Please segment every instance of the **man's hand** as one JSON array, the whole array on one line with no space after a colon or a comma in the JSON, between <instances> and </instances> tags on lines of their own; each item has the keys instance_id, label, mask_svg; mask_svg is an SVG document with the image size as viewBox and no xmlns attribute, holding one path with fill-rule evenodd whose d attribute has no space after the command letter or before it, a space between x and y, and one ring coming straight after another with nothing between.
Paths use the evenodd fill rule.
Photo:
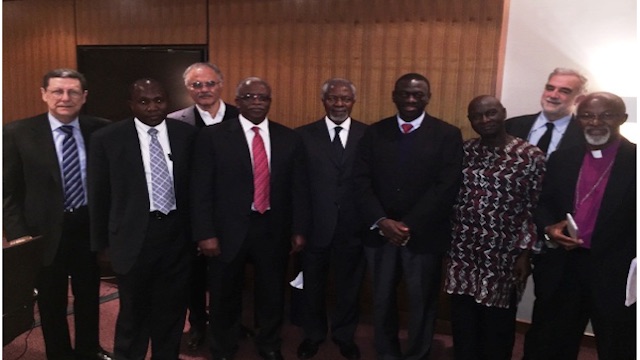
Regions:
<instances>
[{"instance_id":1,"label":"man's hand","mask_svg":"<svg viewBox=\"0 0 640 360\"><path fill-rule=\"evenodd\" d=\"M516 259L514 266L514 274L518 281L522 283L526 282L528 277L531 273L530 252L529 250L524 250Z\"/></svg>"},{"instance_id":2,"label":"man's hand","mask_svg":"<svg viewBox=\"0 0 640 360\"><path fill-rule=\"evenodd\" d=\"M290 255L297 253L303 250L306 242L304 236L298 234L294 234L292 237L291 242L291 250L289 254Z\"/></svg>"},{"instance_id":3,"label":"man's hand","mask_svg":"<svg viewBox=\"0 0 640 360\"><path fill-rule=\"evenodd\" d=\"M202 240L198 242L198 248L201 253L206 256L209 257L219 256L221 253L218 237L214 237L208 239Z\"/></svg>"},{"instance_id":4,"label":"man's hand","mask_svg":"<svg viewBox=\"0 0 640 360\"><path fill-rule=\"evenodd\" d=\"M567 225L567 220L563 220L555 224L545 227L545 233L549 236L550 240L558 244L563 247L567 250L571 250L576 248L583 244L583 240L579 239L575 239L568 236L564 234L564 230L566 229Z\"/></svg>"},{"instance_id":5,"label":"man's hand","mask_svg":"<svg viewBox=\"0 0 640 360\"><path fill-rule=\"evenodd\" d=\"M410 230L408 226L402 222L386 218L379 221L378 225L381 235L388 239L389 242L397 246L405 246L407 242L410 238Z\"/></svg>"}]
</instances>

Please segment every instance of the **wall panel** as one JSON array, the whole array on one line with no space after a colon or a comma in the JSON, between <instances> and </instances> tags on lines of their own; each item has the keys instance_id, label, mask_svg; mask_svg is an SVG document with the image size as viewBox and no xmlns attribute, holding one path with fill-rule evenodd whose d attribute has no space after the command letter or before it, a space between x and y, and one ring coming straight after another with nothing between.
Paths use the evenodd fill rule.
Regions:
<instances>
[{"instance_id":1,"label":"wall panel","mask_svg":"<svg viewBox=\"0 0 640 360\"><path fill-rule=\"evenodd\" d=\"M42 0L31 0L29 1L19 1L3 2L3 107L2 111L4 123L40 113L46 111L46 107L41 98L39 90L44 73L53 68L64 67L76 68L75 41L75 27L73 19L74 7L74 0L60 0L56 1Z\"/></svg>"},{"instance_id":2,"label":"wall panel","mask_svg":"<svg viewBox=\"0 0 640 360\"><path fill-rule=\"evenodd\" d=\"M478 3L461 0L401 0L392 3L380 0L309 0L304 2L293 0L209 0L209 31L211 60L219 65L226 74L226 83L223 95L227 101L232 101L237 83L247 76L263 76L273 87L274 99L270 115L275 120L290 126L298 126L317 119L323 111L319 98L319 87L325 79L336 76L350 78L358 88L358 98L353 116L370 123L396 112L390 97L394 81L405 72L419 72L431 79L433 96L429 112L463 128L465 138L473 135L466 119L466 106L475 95L495 94L503 1L494 0Z\"/></svg>"},{"instance_id":3,"label":"wall panel","mask_svg":"<svg viewBox=\"0 0 640 360\"><path fill-rule=\"evenodd\" d=\"M76 0L77 11L78 45L166 45L189 44L207 44L207 0L135 0L112 0L106 1L84 0Z\"/></svg>"}]
</instances>

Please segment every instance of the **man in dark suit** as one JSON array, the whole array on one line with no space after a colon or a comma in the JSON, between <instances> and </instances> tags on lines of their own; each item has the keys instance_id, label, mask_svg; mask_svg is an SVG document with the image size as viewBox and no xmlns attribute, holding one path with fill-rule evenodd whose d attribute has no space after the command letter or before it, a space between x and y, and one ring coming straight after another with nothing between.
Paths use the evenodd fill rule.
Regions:
<instances>
[{"instance_id":1,"label":"man in dark suit","mask_svg":"<svg viewBox=\"0 0 640 360\"><path fill-rule=\"evenodd\" d=\"M505 124L507 133L521 138L540 148L549 156L554 150L571 147L585 142L579 125L572 115L574 108L587 91L587 78L573 69L556 68L549 76L540 100L542 111L536 114L526 115L508 119Z\"/></svg>"},{"instance_id":2,"label":"man in dark suit","mask_svg":"<svg viewBox=\"0 0 640 360\"><path fill-rule=\"evenodd\" d=\"M364 273L364 264L362 244L362 226L356 210L352 174L357 145L367 126L351 118L350 114L356 99L356 88L349 80L335 78L326 81L322 87L322 100L326 113L324 118L297 129L304 142L307 159L307 168L311 198L311 229L303 252L304 296L304 313L303 324L305 338L298 348L297 354L300 359L308 359L314 356L327 334L327 313L325 303L325 293L330 265L332 264L335 282L336 308L331 320L331 332L333 341L339 345L342 355L349 359L360 359L360 352L353 339L359 318L358 295Z\"/></svg>"},{"instance_id":3,"label":"man in dark suit","mask_svg":"<svg viewBox=\"0 0 640 360\"><path fill-rule=\"evenodd\" d=\"M449 246L451 233L450 218L453 204L459 188L462 168L462 137L459 129L426 113L425 109L431 97L429 81L423 76L413 72L400 77L396 82L392 97L398 111L397 115L382 120L370 126L360 142L354 172L355 183L360 212L369 231L364 241L366 258L372 273L373 288L375 345L378 359L425 359L430 351L434 330L441 277L442 256ZM403 354L399 345L396 289L403 274L405 279L409 302L408 346Z\"/></svg>"},{"instance_id":4,"label":"man in dark suit","mask_svg":"<svg viewBox=\"0 0 640 360\"><path fill-rule=\"evenodd\" d=\"M222 72L215 64L199 62L191 65L184 71L183 78L187 90L195 105L170 113L167 117L176 119L185 122L198 128L217 124L221 122L238 117L238 109L234 106L223 102L219 95L224 85ZM189 349L196 350L204 341L208 316L207 311L206 291L207 285L207 262L206 257L197 251L197 245L193 243L193 253L190 279L188 309L189 313L188 318L190 326L189 330L188 343ZM244 328L245 334L249 333L248 329Z\"/></svg>"},{"instance_id":5,"label":"man in dark suit","mask_svg":"<svg viewBox=\"0 0 640 360\"><path fill-rule=\"evenodd\" d=\"M260 356L266 359L282 359L280 331L283 319L285 274L288 248L292 245L292 252L300 251L304 244L304 236L308 222L307 207L307 183L305 177L304 149L300 137L294 131L266 118L271 102L271 88L264 80L252 77L242 81L236 91L236 102L240 111L239 118L223 122L216 126L202 128L196 143L192 176L192 221L194 238L203 254L210 257L209 274L211 302L209 327L211 334L211 351L214 359L230 359L236 353L242 303L242 287L244 267L247 261L252 261L255 269L255 318L259 327L255 339Z\"/></svg>"},{"instance_id":6,"label":"man in dark suit","mask_svg":"<svg viewBox=\"0 0 640 360\"><path fill-rule=\"evenodd\" d=\"M86 186L87 151L91 133L108 124L107 120L79 114L88 94L85 76L76 71L69 69L58 69L48 72L44 77L41 92L43 101L48 105L48 112L31 118L9 123L3 127L3 224L6 237L10 239L34 235L43 235L45 244L42 259L24 260L43 262L37 281L38 295L38 304L48 359L84 359L109 358L99 347L99 271L96 254L90 250ZM67 315L69 276L74 294L75 353L71 346Z\"/></svg>"},{"instance_id":7,"label":"man in dark suit","mask_svg":"<svg viewBox=\"0 0 640 360\"><path fill-rule=\"evenodd\" d=\"M636 209L636 146L620 135L619 128L628 118L623 100L612 93L594 93L586 96L578 106L576 117L580 124L586 141L586 145L556 151L549 159L541 197L536 214L537 228L546 239L547 249L539 258L534 268L537 278L545 280L536 282L536 303L531 332L535 329L533 346L525 354L525 359L577 359L580 344L587 322L591 319L596 339L599 359L635 359L636 339L636 305L625 306L625 288L630 265L636 253L637 214ZM577 226L577 236L573 237L567 231L567 214L572 214Z\"/></svg>"},{"instance_id":8,"label":"man in dark suit","mask_svg":"<svg viewBox=\"0 0 640 360\"><path fill-rule=\"evenodd\" d=\"M188 92L195 104L186 108L170 113L167 117L183 121L199 128L206 126L213 125L232 118L237 118L238 114L238 109L234 106L226 103L219 97L224 84L222 71L215 65L210 63L199 62L191 65L184 71L183 78Z\"/></svg>"},{"instance_id":9,"label":"man in dark suit","mask_svg":"<svg viewBox=\"0 0 640 360\"><path fill-rule=\"evenodd\" d=\"M94 134L90 154L89 180L92 248L98 252L106 249L118 281L120 308L116 324L114 354L117 359L144 359L151 340L153 359L177 359L186 309L189 266L188 195L189 162L196 129L182 122L166 118L166 92L156 80L142 79L131 84L129 104L134 118L121 121Z\"/></svg>"}]
</instances>

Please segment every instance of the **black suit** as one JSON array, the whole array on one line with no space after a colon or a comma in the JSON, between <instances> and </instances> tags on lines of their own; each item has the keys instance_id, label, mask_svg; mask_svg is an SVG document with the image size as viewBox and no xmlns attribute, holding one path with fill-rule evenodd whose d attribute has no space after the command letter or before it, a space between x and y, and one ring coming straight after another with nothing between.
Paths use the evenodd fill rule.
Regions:
<instances>
[{"instance_id":1,"label":"black suit","mask_svg":"<svg viewBox=\"0 0 640 360\"><path fill-rule=\"evenodd\" d=\"M351 343L358 323L358 295L364 272L364 263L362 251L362 227L355 204L354 188L352 175L357 145L368 126L352 119L343 156L335 152L331 143L335 133L330 133L324 118L297 129L304 142L307 159L307 168L311 198L311 227L303 255L305 314L303 322L306 338L316 342L324 341L327 333L327 318L325 302L325 294L330 262L332 263L335 282L336 308L331 321L331 332L333 338L343 343Z\"/></svg>"},{"instance_id":2,"label":"black suit","mask_svg":"<svg viewBox=\"0 0 640 360\"><path fill-rule=\"evenodd\" d=\"M452 207L460 185L462 166L462 137L458 128L426 114L420 128L408 134L402 134L395 116L384 119L368 128L360 144L354 172L360 212L368 228L384 217L405 223L410 229L411 238L405 247L397 247L378 234L378 229L370 230L365 240L365 254L373 274L375 346L380 359L422 359L428 355L433 334L441 276L441 260L450 243L450 218ZM400 351L395 291L402 272L404 272L410 302L409 341L407 350L403 356Z\"/></svg>"},{"instance_id":3,"label":"black suit","mask_svg":"<svg viewBox=\"0 0 640 360\"><path fill-rule=\"evenodd\" d=\"M76 353L80 356L95 355L98 348L98 303L99 273L95 253L90 251L88 210L84 206L73 213L64 213L64 194L60 166L48 117L46 113L28 119L12 122L3 127L3 224L6 237L12 239L27 235L44 235L43 259L34 259L43 265L38 278L38 300L48 359L73 358L66 315L68 288L68 276L71 275L74 297ZM88 149L91 133L108 124L107 120L81 115L79 121L86 149Z\"/></svg>"},{"instance_id":4,"label":"black suit","mask_svg":"<svg viewBox=\"0 0 640 360\"><path fill-rule=\"evenodd\" d=\"M525 115L508 119L505 121L505 127L508 134L515 136L528 141L530 130L540 114L540 113L535 114ZM572 117L566 130L561 140L558 145L557 149L566 149L577 145L581 145L585 143L583 132L576 119Z\"/></svg>"},{"instance_id":5,"label":"black suit","mask_svg":"<svg viewBox=\"0 0 640 360\"><path fill-rule=\"evenodd\" d=\"M98 251L108 249L112 267L118 276L121 304L116 327L114 354L118 359L143 359L151 338L154 359L177 358L186 308L186 295L189 267L188 247L189 243L188 220L188 181L191 150L196 131L194 127L172 119L165 119L170 146L176 204L177 209L165 216L150 212L149 195L138 135L133 118L113 124L94 135L90 155L92 160L89 172L92 247Z\"/></svg>"},{"instance_id":6,"label":"black suit","mask_svg":"<svg viewBox=\"0 0 640 360\"><path fill-rule=\"evenodd\" d=\"M304 169L304 152L299 135L282 125L269 121L271 152L270 163L270 210L263 215L251 210L253 199L253 173L249 147L239 119L233 119L201 130L195 148L192 181L192 222L195 241L218 237L222 254L209 260L210 292L211 297L210 326L213 341L211 350L214 356L230 356L236 349L242 303L242 280L245 261L252 260L255 271L255 313L259 329L256 335L256 344L260 351L268 352L280 349L280 331L283 316L285 271L291 233L304 234L308 222L307 209L307 190Z\"/></svg>"},{"instance_id":7,"label":"black suit","mask_svg":"<svg viewBox=\"0 0 640 360\"><path fill-rule=\"evenodd\" d=\"M618 150L605 191L593 231L590 250L578 249L567 251L562 248L550 249L536 258L534 272L536 299L532 321L524 354L527 359L576 359L585 325L591 317L600 359L635 359L635 329L636 305L624 307L626 280L630 264L636 253L636 146L623 139ZM543 186L543 190L536 214L536 221L539 231L564 219L567 213L574 213L575 189L585 153L585 146L579 146L555 152L549 160ZM585 293L578 284L588 289Z\"/></svg>"},{"instance_id":8,"label":"black suit","mask_svg":"<svg viewBox=\"0 0 640 360\"><path fill-rule=\"evenodd\" d=\"M206 303L207 273L207 260L205 256L198 253L196 244L193 245L193 256L190 279L189 300L188 308L189 312L188 318L191 328L203 334L205 333L207 320ZM196 106L192 106L170 113L167 117L176 119L195 126L199 129L206 126ZM225 103L225 112L222 121L237 118L239 114L237 107L229 104Z\"/></svg>"}]
</instances>

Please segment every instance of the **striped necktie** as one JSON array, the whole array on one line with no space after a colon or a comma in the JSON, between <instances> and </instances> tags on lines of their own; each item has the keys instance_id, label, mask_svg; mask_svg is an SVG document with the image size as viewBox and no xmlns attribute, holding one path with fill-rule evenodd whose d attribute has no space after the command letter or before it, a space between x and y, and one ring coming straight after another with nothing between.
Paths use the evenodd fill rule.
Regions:
<instances>
[{"instance_id":1,"label":"striped necktie","mask_svg":"<svg viewBox=\"0 0 640 360\"><path fill-rule=\"evenodd\" d=\"M270 177L267 157L264 142L260 134L260 127L253 127L252 129L255 134L252 143L253 162L254 182L254 206L257 212L262 214L269 208L270 198Z\"/></svg>"},{"instance_id":2,"label":"striped necktie","mask_svg":"<svg viewBox=\"0 0 640 360\"><path fill-rule=\"evenodd\" d=\"M60 127L65 136L62 145L62 170L64 190L64 210L70 210L75 209L86 204L85 195L82 179L80 160L76 141L73 135L74 126L68 125L64 125Z\"/></svg>"}]
</instances>

